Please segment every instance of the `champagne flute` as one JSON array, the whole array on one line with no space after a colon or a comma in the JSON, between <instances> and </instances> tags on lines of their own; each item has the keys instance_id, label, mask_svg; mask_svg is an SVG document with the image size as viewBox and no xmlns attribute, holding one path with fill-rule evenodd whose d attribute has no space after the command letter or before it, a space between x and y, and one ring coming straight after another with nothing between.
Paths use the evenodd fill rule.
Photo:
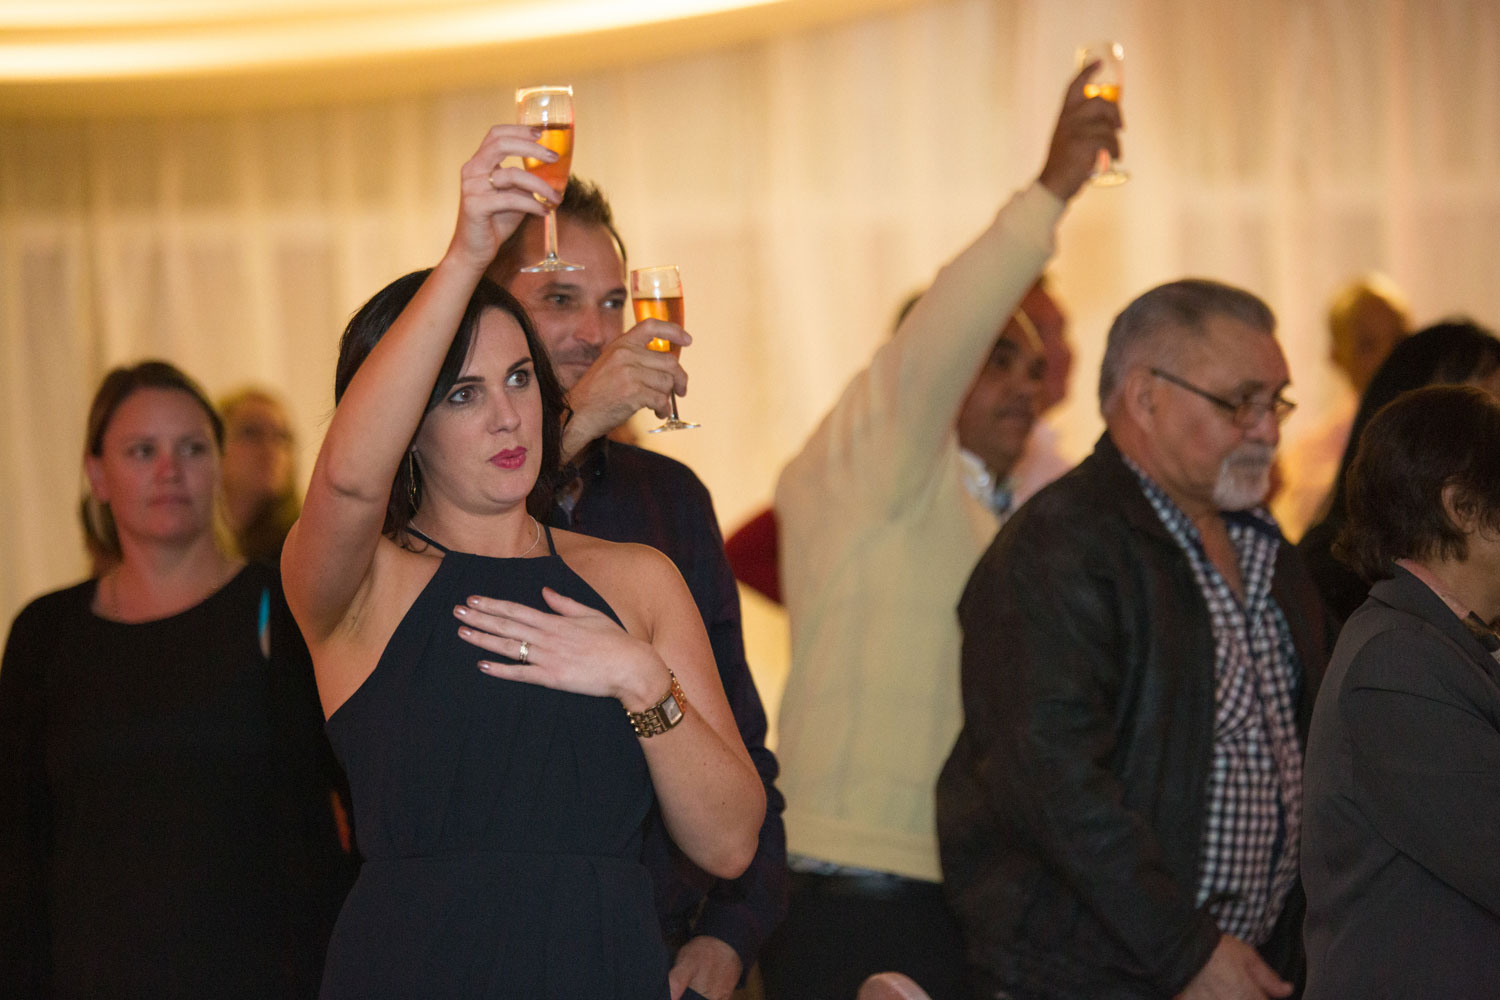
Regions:
<instances>
[{"instance_id":1,"label":"champagne flute","mask_svg":"<svg viewBox=\"0 0 1500 1000\"><path fill-rule=\"evenodd\" d=\"M563 197L570 173L574 136L572 86L542 86L518 89L516 96L520 124L541 127L538 143L558 154L558 159L551 163L529 157L524 158L525 169L545 182L556 192L556 201L549 203L545 223L546 255L541 262L519 269L524 272L571 271L583 269L581 265L572 264L559 259L557 250L556 203Z\"/></svg>"},{"instance_id":2,"label":"champagne flute","mask_svg":"<svg viewBox=\"0 0 1500 1000\"><path fill-rule=\"evenodd\" d=\"M1077 65L1079 69L1092 62L1099 61L1100 67L1085 86L1084 93L1087 98L1100 97L1115 103L1121 100L1123 85L1123 48L1117 41L1101 41L1080 46L1077 52ZM1131 175L1105 150L1100 150L1097 168L1092 175L1093 183L1100 186L1115 186L1127 182Z\"/></svg>"},{"instance_id":3,"label":"champagne flute","mask_svg":"<svg viewBox=\"0 0 1500 1000\"><path fill-rule=\"evenodd\" d=\"M683 326L685 314L681 281L677 265L666 265L632 270L630 274L630 291L635 318L638 323L648 319L662 320ZM649 433L698 428L699 424L684 421L679 418L675 393L670 398L670 418ZM658 336L653 338L646 344L650 350L680 355L681 346Z\"/></svg>"}]
</instances>

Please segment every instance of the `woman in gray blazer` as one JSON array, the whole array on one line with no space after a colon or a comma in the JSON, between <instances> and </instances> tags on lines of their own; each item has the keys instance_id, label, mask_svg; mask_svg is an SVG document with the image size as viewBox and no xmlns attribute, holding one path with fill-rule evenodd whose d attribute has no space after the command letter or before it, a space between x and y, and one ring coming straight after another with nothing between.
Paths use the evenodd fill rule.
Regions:
<instances>
[{"instance_id":1,"label":"woman in gray blazer","mask_svg":"<svg viewBox=\"0 0 1500 1000\"><path fill-rule=\"evenodd\" d=\"M1335 551L1375 584L1340 635L1314 710L1305 762L1302 873L1306 894L1307 998L1500 998L1500 639L1493 626L1500 617L1500 402L1480 388L1444 385L1403 394L1373 418L1362 435L1348 479L1348 520Z\"/></svg>"}]
</instances>

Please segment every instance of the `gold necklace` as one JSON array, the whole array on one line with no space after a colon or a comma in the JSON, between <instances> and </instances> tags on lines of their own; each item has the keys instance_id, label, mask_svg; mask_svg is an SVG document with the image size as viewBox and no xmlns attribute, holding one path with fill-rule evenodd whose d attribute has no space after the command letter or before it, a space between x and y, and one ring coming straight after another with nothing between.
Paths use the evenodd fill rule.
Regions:
<instances>
[{"instance_id":1,"label":"gold necklace","mask_svg":"<svg viewBox=\"0 0 1500 1000\"><path fill-rule=\"evenodd\" d=\"M531 515L535 530L534 538L532 543L515 558L525 557L534 549L535 549L541 538L541 526L535 517Z\"/></svg>"}]
</instances>

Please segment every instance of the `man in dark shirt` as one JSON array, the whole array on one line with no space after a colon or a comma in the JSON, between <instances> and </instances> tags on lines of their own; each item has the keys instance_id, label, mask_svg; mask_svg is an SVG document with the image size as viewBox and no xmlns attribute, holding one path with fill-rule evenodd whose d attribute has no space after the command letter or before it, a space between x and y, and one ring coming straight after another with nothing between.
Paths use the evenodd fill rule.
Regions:
<instances>
[{"instance_id":1,"label":"man in dark shirt","mask_svg":"<svg viewBox=\"0 0 1500 1000\"><path fill-rule=\"evenodd\" d=\"M685 346L691 339L680 327L652 319L625 331L625 254L607 202L596 187L574 177L557 212L560 256L585 267L581 271L524 273L519 268L543 256L540 220L529 219L501 248L488 274L515 294L531 314L569 399L571 412L563 434L562 455L574 475L561 485L552 524L611 541L645 543L662 551L677 565L698 605L737 726L766 789L767 807L756 856L744 874L732 881L717 880L692 864L670 840L659 815L654 814L646 834L643 860L652 873L663 930L673 951L672 996L728 997L753 964L762 944L785 914L788 882L781 796L775 788L777 760L765 746L766 717L744 654L738 597L709 493L690 469L676 460L605 437L643 406L666 418L670 394L686 390L686 375L675 356L646 348L654 336Z\"/></svg>"}]
</instances>

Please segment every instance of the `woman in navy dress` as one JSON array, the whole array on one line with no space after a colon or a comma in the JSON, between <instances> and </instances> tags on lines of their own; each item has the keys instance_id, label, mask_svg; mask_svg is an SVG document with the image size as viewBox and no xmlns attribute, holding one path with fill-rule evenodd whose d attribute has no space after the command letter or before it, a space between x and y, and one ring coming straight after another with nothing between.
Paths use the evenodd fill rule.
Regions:
<instances>
[{"instance_id":1,"label":"woman in navy dress","mask_svg":"<svg viewBox=\"0 0 1500 1000\"><path fill-rule=\"evenodd\" d=\"M311 649L330 736L349 774L364 866L335 927L322 989L325 997L667 998L667 958L639 854L641 826L655 795L675 840L699 866L723 878L738 875L753 854L764 805L762 787L737 734L696 608L676 569L658 551L543 529L557 463L563 397L525 313L506 292L482 277L505 236L556 193L520 168L501 168L506 157L553 158L528 127L498 126L462 170L459 219L450 247L437 267L400 278L354 315L341 343L336 392L339 401L283 559L288 599Z\"/></svg>"}]
</instances>

